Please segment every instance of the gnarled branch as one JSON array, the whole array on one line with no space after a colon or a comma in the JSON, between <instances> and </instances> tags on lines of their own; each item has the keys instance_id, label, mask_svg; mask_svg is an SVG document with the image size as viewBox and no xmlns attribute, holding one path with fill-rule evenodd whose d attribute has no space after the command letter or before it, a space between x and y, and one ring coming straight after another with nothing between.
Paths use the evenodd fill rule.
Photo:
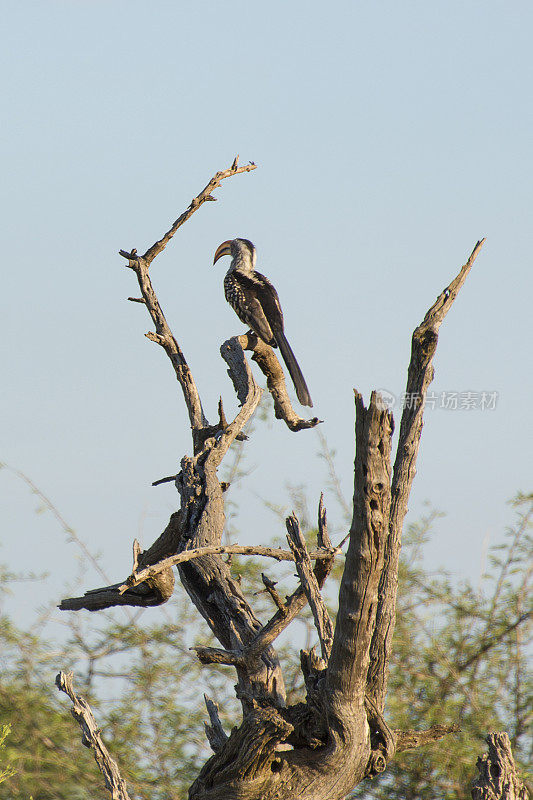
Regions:
<instances>
[{"instance_id":1,"label":"gnarled branch","mask_svg":"<svg viewBox=\"0 0 533 800\"><path fill-rule=\"evenodd\" d=\"M89 704L83 697L75 693L73 685L73 673L60 672L56 677L56 684L58 689L67 694L73 704L71 711L73 716L80 725L82 732L82 743L93 750L95 760L104 778L106 787L111 793L113 800L130 800L125 781L121 776L117 764L111 756L103 741L97 724Z\"/></svg>"},{"instance_id":2,"label":"gnarled branch","mask_svg":"<svg viewBox=\"0 0 533 800\"><path fill-rule=\"evenodd\" d=\"M211 193L224 178L255 166L239 168L236 160L230 169L217 174L158 242L140 257L135 250L121 252L137 275L142 297L133 299L147 306L156 330L146 335L166 350L183 391L193 435L194 455L182 457L180 471L173 477L182 505L167 537L162 535L144 554L135 546L132 576L124 582L63 603L104 601L134 602L168 590L176 565L184 587L221 646L195 649L201 662L233 665L237 674L236 693L242 704L243 722L226 738L214 702L206 701L211 723L205 729L215 754L205 765L190 791L191 800L225 800L297 797L316 800L341 800L364 777L382 772L395 750L414 747L444 735L444 725L422 732L394 732L388 727L383 710L394 617L401 530L412 483L421 432L424 397L433 376L432 361L437 344L439 327L462 285L483 242L478 242L466 265L438 299L415 332L407 385L408 394L421 399L404 410L394 474L391 468L392 416L374 391L367 408L356 391L356 447L353 515L334 632L319 591L331 568L336 550L330 546L322 497L318 517L318 550L308 553L295 516L287 521L291 554L281 549L222 545L225 488L216 472L233 441L243 437L243 428L254 413L261 395L243 350L249 349L266 377L277 415L294 431L317 426L319 419L303 420L292 410L280 364L272 350L251 333L230 339L220 348L241 406L234 420L228 423L220 402L218 424L208 425L190 369L166 321L149 276L150 264L179 228L204 202L214 199ZM264 581L278 609L266 626L261 624L222 555L232 553L295 560L301 584L284 602L270 583ZM322 659L309 651L300 656L307 692L306 701L287 708L281 667L272 643L308 601L311 605L322 648Z\"/></svg>"},{"instance_id":3,"label":"gnarled branch","mask_svg":"<svg viewBox=\"0 0 533 800\"><path fill-rule=\"evenodd\" d=\"M315 427L322 422L317 417L307 420L302 418L295 412L289 399L283 370L272 348L261 340L256 334L251 332L238 337L243 349L253 351L252 359L256 362L267 379L267 387L273 398L275 417L284 420L288 428L294 432Z\"/></svg>"},{"instance_id":4,"label":"gnarled branch","mask_svg":"<svg viewBox=\"0 0 533 800\"><path fill-rule=\"evenodd\" d=\"M401 752L406 750L413 749L430 744L440 740L450 734L460 732L461 729L459 725L455 723L451 725L437 724L423 731L407 730L395 730L396 742L396 752Z\"/></svg>"}]
</instances>

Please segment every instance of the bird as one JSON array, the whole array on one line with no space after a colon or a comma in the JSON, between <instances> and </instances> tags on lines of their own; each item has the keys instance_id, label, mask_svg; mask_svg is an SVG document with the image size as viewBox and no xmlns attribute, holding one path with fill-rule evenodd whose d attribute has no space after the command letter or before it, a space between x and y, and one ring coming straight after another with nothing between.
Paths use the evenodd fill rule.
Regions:
<instances>
[{"instance_id":1,"label":"bird","mask_svg":"<svg viewBox=\"0 0 533 800\"><path fill-rule=\"evenodd\" d=\"M249 326L259 337L264 342L272 347L279 347L282 356L293 382L299 402L304 406L313 406L310 394L301 370L284 332L284 322L282 309L276 289L265 276L255 270L257 258L256 248L250 240L242 238L236 238L222 242L215 251L213 266L221 257L230 255L232 260L224 279L225 298L242 322Z\"/></svg>"}]
</instances>

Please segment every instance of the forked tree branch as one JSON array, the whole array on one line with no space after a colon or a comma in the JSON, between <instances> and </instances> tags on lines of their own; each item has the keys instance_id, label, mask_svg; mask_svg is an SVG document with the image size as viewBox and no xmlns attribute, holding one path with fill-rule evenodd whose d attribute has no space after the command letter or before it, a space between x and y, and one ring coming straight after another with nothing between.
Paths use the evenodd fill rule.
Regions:
<instances>
[{"instance_id":1,"label":"forked tree branch","mask_svg":"<svg viewBox=\"0 0 533 800\"><path fill-rule=\"evenodd\" d=\"M283 605L262 628L247 648L247 653L250 658L256 657L275 641L275 640L289 625L306 605L308 599L302 584L288 597ZM322 589L333 567L335 556L343 551L332 548L325 522L325 509L323 501L323 495L321 494L319 506L319 517L320 521L317 537L317 544L320 549L309 554L311 558L318 552L323 552L331 548L330 554L315 561L314 574L318 584L318 588Z\"/></svg>"},{"instance_id":2,"label":"forked tree branch","mask_svg":"<svg viewBox=\"0 0 533 800\"><path fill-rule=\"evenodd\" d=\"M234 175L256 169L256 164L238 167L238 155L230 168L216 173L206 186L191 202L188 208L178 218L164 236L150 247L143 256L139 256L136 249L129 251L121 250L119 254L128 260L128 266L136 273L142 297L130 299L145 304L155 326L155 332L146 333L148 338L162 346L170 359L183 392L191 426L195 451L199 451L204 443L200 431L208 425L203 411L198 391L192 374L184 355L167 322L151 282L149 271L152 261L163 250L179 228L207 201L217 199L212 196L212 192L219 187L223 180Z\"/></svg>"},{"instance_id":3,"label":"forked tree branch","mask_svg":"<svg viewBox=\"0 0 533 800\"><path fill-rule=\"evenodd\" d=\"M252 545L248 546L234 545L212 545L191 550L187 550L169 557L162 561L136 572L132 572L130 576L119 588L120 594L132 587L136 586L157 575L168 568L208 555L234 555L255 556L269 558L279 561L295 561L295 556L293 552L279 548ZM309 551L308 555L311 560L327 560L343 552L335 547L329 549Z\"/></svg>"},{"instance_id":4,"label":"forked tree branch","mask_svg":"<svg viewBox=\"0 0 533 800\"><path fill-rule=\"evenodd\" d=\"M174 588L174 574L171 567L159 571L142 585L130 588L125 592L120 592L123 582L88 591L83 596L65 599L59 604L59 610L75 610L86 609L90 611L95 611L119 605L141 606L141 607L158 605L166 602L172 595ZM138 570L159 562L178 550L183 533L183 523L181 513L177 512L171 515L168 525L152 545L145 551L138 555Z\"/></svg>"},{"instance_id":5,"label":"forked tree branch","mask_svg":"<svg viewBox=\"0 0 533 800\"><path fill-rule=\"evenodd\" d=\"M297 589L282 604L276 591L278 610L256 635L247 647L239 651L230 651L207 647L193 647L200 661L205 664L218 663L231 665L252 663L265 651L272 645L275 640L289 625L305 606L309 598L303 580ZM319 508L319 529L316 541L321 549L308 553L310 559L316 560L313 577L316 582L317 592L322 588L333 566L335 555L340 554L340 550L332 548L326 525L326 513L321 493ZM294 554L287 551L282 551L290 556L290 560L294 560ZM292 526L291 518L287 518L286 523L288 528ZM321 558L315 558L319 553ZM262 576L265 584L266 577Z\"/></svg>"},{"instance_id":6,"label":"forked tree branch","mask_svg":"<svg viewBox=\"0 0 533 800\"><path fill-rule=\"evenodd\" d=\"M303 589L312 612L321 647L323 661L326 665L330 655L333 638L333 626L328 611L320 593L319 585L311 565L311 556L308 550L297 519L294 513L286 519L287 535L287 540L294 558L298 575Z\"/></svg>"},{"instance_id":7,"label":"forked tree branch","mask_svg":"<svg viewBox=\"0 0 533 800\"><path fill-rule=\"evenodd\" d=\"M233 383L242 407L232 423L223 428L213 448L213 457L216 461L216 466L220 465L229 447L241 433L255 411L261 398L262 392L257 385L241 345L237 337L233 337L221 346L221 354L228 365L228 373Z\"/></svg>"}]
</instances>

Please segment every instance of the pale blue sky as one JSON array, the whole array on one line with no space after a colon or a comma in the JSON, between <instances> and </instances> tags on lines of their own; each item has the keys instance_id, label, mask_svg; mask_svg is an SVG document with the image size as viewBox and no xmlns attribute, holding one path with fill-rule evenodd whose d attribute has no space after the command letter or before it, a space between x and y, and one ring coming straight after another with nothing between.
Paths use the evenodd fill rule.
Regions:
<instances>
[{"instance_id":1,"label":"pale blue sky","mask_svg":"<svg viewBox=\"0 0 533 800\"><path fill-rule=\"evenodd\" d=\"M441 331L433 391L499 392L495 411L428 410L409 517L416 520L426 499L447 513L427 551L427 563L477 577L486 540L495 543L512 517L505 500L531 486L531 241L533 112L531 38L533 11L530 2L278 2L150 2L103 0L5 2L1 76L4 112L1 211L4 228L2 441L0 459L29 474L94 550L103 553L112 580L126 576L134 536L147 545L159 534L178 498L172 486L151 488L150 481L173 472L190 445L187 418L178 385L162 352L142 336L151 327L144 308L126 302L137 286L117 253L120 248L145 249L164 231L217 170L230 165L235 153L260 165L254 173L230 179L217 193L220 202L204 205L153 265L152 277L164 309L194 373L210 420L222 391L228 413L236 406L217 347L243 327L223 300L224 262L210 266L219 242L240 234L256 242L259 268L275 281L285 310L287 333L307 378L324 434L335 449L346 495L352 493L353 386L368 396L372 387L403 391L413 329L483 235L488 241ZM278 423L258 430L246 448L254 472L234 497L242 503L241 543L257 542L283 530L257 496L287 502L286 483L305 484L314 502L326 480L315 433L292 434ZM10 604L22 614L47 599L57 599L77 573L77 552L50 517L34 517L35 502L12 476L0 472L3 539L0 557L14 569L49 570L51 577L24 601L18 592ZM85 589L102 583L92 572L86 575Z\"/></svg>"}]
</instances>

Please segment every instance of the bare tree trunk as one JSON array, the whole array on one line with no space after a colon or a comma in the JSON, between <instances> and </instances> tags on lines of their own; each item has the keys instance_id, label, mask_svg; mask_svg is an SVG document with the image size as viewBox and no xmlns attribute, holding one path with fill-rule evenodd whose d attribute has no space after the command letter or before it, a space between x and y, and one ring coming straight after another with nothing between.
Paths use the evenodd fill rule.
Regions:
<instances>
[{"instance_id":1,"label":"bare tree trunk","mask_svg":"<svg viewBox=\"0 0 533 800\"><path fill-rule=\"evenodd\" d=\"M318 425L319 419L302 420L292 409L280 364L270 348L250 333L226 341L220 349L242 408L228 424L220 401L217 424L207 422L192 374L177 341L168 326L148 275L151 263L181 225L204 203L223 179L255 167L238 167L237 158L231 168L217 174L166 234L141 257L135 251L120 251L137 277L142 297L131 299L146 305L156 329L147 336L166 350L182 388L192 430L193 456L183 456L179 474L163 480L175 480L181 506L157 541L143 554L135 543L133 571L124 582L63 601L60 608L94 610L119 603L137 605L163 603L171 595L174 564L188 594L222 647L195 649L202 662L234 665L238 680L236 691L242 707L242 723L226 737L212 701L206 701L211 724L205 726L214 755L207 761L189 791L190 800L342 800L362 779L382 772L396 751L430 743L457 729L455 724L442 724L425 731L392 731L383 717L394 620L402 527L414 475L422 428L425 396L431 381L439 328L473 264L483 242L478 242L466 264L438 298L414 333L406 390L412 400L403 411L394 469L391 462L392 415L374 391L367 407L356 391L356 444L353 513L334 629L319 592L338 553L328 539L322 499L320 505L317 549L309 553L295 517L287 519L289 549L280 557L294 560L301 586L283 602L266 579L265 583L278 610L265 625L258 620L222 555L221 541L224 524L224 487L216 473L227 451L257 407L261 395L244 354L251 349L275 400L275 414L294 433ZM274 645L275 639L308 601L311 605L321 647L321 658L312 651L300 653L307 692L306 701L287 707L281 666Z\"/></svg>"},{"instance_id":2,"label":"bare tree trunk","mask_svg":"<svg viewBox=\"0 0 533 800\"><path fill-rule=\"evenodd\" d=\"M520 780L517 774L511 749L511 745L507 732L490 734L486 738L489 752L478 758L477 765L480 774L472 784L472 800L528 800L529 795L525 785Z\"/></svg>"}]
</instances>

